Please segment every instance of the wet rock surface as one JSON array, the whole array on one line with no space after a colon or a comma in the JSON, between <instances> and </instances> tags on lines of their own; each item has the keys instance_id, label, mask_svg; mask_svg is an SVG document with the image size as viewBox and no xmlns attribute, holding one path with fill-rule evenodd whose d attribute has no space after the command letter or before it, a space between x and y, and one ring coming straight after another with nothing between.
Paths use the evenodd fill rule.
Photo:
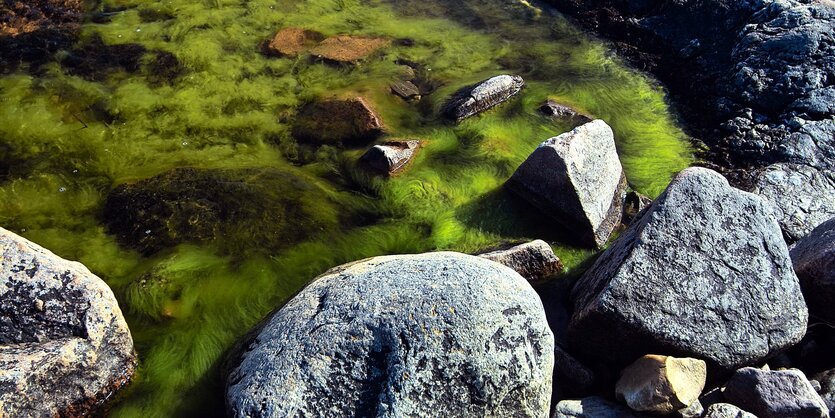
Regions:
<instances>
[{"instance_id":1,"label":"wet rock surface","mask_svg":"<svg viewBox=\"0 0 835 418\"><path fill-rule=\"evenodd\" d=\"M320 42L325 39L324 35L316 31L302 28L292 27L280 29L265 47L268 53L281 56L295 57L313 48Z\"/></svg>"},{"instance_id":2,"label":"wet rock surface","mask_svg":"<svg viewBox=\"0 0 835 418\"><path fill-rule=\"evenodd\" d=\"M571 107L557 102L553 100L547 100L544 104L540 106L539 111L544 115L558 119L562 119L567 120L577 125L585 124L594 120L588 116L578 112L578 111Z\"/></svg>"},{"instance_id":3,"label":"wet rock surface","mask_svg":"<svg viewBox=\"0 0 835 418\"><path fill-rule=\"evenodd\" d=\"M477 256L499 263L512 269L531 282L541 282L553 278L562 272L564 267L561 261L554 253L550 245L544 241L540 240L535 240L530 242L517 245L506 249L487 252Z\"/></svg>"},{"instance_id":4,"label":"wet rock surface","mask_svg":"<svg viewBox=\"0 0 835 418\"><path fill-rule=\"evenodd\" d=\"M431 416L441 411L452 416L503 416L540 417L548 414L553 362L553 336L546 323L540 300L525 280L510 269L481 258L454 253L431 253L419 255L378 257L342 266L319 277L268 319L227 380L227 402L231 415L256 417L308 415L361 416L380 414L394 416Z\"/></svg>"},{"instance_id":5,"label":"wet rock surface","mask_svg":"<svg viewBox=\"0 0 835 418\"><path fill-rule=\"evenodd\" d=\"M132 378L136 364L132 339L115 297L106 284L79 263L63 260L47 250L0 227L0 364L0 415L14 417L85 416L96 411Z\"/></svg>"},{"instance_id":6,"label":"wet rock surface","mask_svg":"<svg viewBox=\"0 0 835 418\"><path fill-rule=\"evenodd\" d=\"M300 109L292 129L293 135L300 140L323 144L336 144L342 142L352 144L372 141L383 134L384 127L380 118L371 106L368 101L361 97L346 99L333 99L314 102L304 106Z\"/></svg>"},{"instance_id":7,"label":"wet rock surface","mask_svg":"<svg viewBox=\"0 0 835 418\"><path fill-rule=\"evenodd\" d=\"M524 81L520 76L506 75L499 75L483 81L475 85L466 87L456 92L452 96L443 106L441 111L444 116L452 120L460 121L499 105L503 103L520 92L525 85Z\"/></svg>"},{"instance_id":8,"label":"wet rock surface","mask_svg":"<svg viewBox=\"0 0 835 418\"><path fill-rule=\"evenodd\" d=\"M367 151L361 158L364 163L375 170L390 175L394 174L402 170L415 156L421 144L419 140L407 140L403 141L388 141L382 144L376 145Z\"/></svg>"},{"instance_id":9,"label":"wet rock surface","mask_svg":"<svg viewBox=\"0 0 835 418\"><path fill-rule=\"evenodd\" d=\"M623 370L615 388L616 397L625 402L632 410L657 414L669 414L694 404L704 388L707 372L705 363L701 360L689 358L676 358L668 356L654 355L647 355L640 358Z\"/></svg>"},{"instance_id":10,"label":"wet rock surface","mask_svg":"<svg viewBox=\"0 0 835 418\"><path fill-rule=\"evenodd\" d=\"M384 38L342 35L325 39L316 46L310 50L311 54L325 60L338 63L356 63L367 58L376 52L390 45L391 41Z\"/></svg>"},{"instance_id":11,"label":"wet rock surface","mask_svg":"<svg viewBox=\"0 0 835 418\"><path fill-rule=\"evenodd\" d=\"M791 249L792 261L809 308L810 315L816 320L821 320L835 326L835 217L814 229L810 235L799 242Z\"/></svg>"},{"instance_id":12,"label":"wet rock surface","mask_svg":"<svg viewBox=\"0 0 835 418\"><path fill-rule=\"evenodd\" d=\"M758 196L732 188L720 174L702 167L683 170L640 219L629 227L579 280L572 291L574 313L569 328L569 337L576 352L623 364L647 352L662 352L704 359L710 367L727 371L764 359L800 341L806 331L807 311L785 242L770 207Z\"/></svg>"},{"instance_id":13,"label":"wet rock surface","mask_svg":"<svg viewBox=\"0 0 835 418\"><path fill-rule=\"evenodd\" d=\"M412 82L413 81L405 80L403 81L396 81L390 84L390 88L393 94L398 96L407 101L416 101L421 99L421 93L419 87Z\"/></svg>"},{"instance_id":14,"label":"wet rock surface","mask_svg":"<svg viewBox=\"0 0 835 418\"><path fill-rule=\"evenodd\" d=\"M754 368L748 367L737 371L728 382L724 390L724 396L731 403L762 418L808 417L819 418L829 418L829 412L820 396L816 393L804 374L798 370L766 371Z\"/></svg>"},{"instance_id":15,"label":"wet rock surface","mask_svg":"<svg viewBox=\"0 0 835 418\"><path fill-rule=\"evenodd\" d=\"M612 130L604 121L597 120L545 141L521 165L507 183L509 189L555 220L576 235L575 239L584 245L602 248L621 220L626 184L625 177L616 150Z\"/></svg>"}]
</instances>

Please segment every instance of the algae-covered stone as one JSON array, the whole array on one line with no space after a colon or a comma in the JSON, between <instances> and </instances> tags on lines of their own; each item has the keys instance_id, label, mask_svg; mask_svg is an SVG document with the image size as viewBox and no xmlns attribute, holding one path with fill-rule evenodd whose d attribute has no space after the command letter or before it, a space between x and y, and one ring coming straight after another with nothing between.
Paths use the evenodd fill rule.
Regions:
<instances>
[{"instance_id":1,"label":"algae-covered stone","mask_svg":"<svg viewBox=\"0 0 835 418\"><path fill-rule=\"evenodd\" d=\"M420 146L420 141L416 140L406 140L404 141L388 141L382 144L376 145L367 151L361 158L364 162L374 169L389 175L394 174L403 169L414 157Z\"/></svg>"},{"instance_id":2,"label":"algae-covered stone","mask_svg":"<svg viewBox=\"0 0 835 418\"><path fill-rule=\"evenodd\" d=\"M334 144L342 142L355 143L372 141L382 135L384 128L383 123L368 101L360 97L346 99L332 99L313 102L302 107L298 114L292 130L294 136L299 139L322 144Z\"/></svg>"},{"instance_id":3,"label":"algae-covered stone","mask_svg":"<svg viewBox=\"0 0 835 418\"><path fill-rule=\"evenodd\" d=\"M616 385L616 396L634 410L659 414L668 414L687 407L698 401L706 381L706 362L697 359L655 355L647 355L640 358L623 370L621 376Z\"/></svg>"},{"instance_id":4,"label":"algae-covered stone","mask_svg":"<svg viewBox=\"0 0 835 418\"><path fill-rule=\"evenodd\" d=\"M444 104L442 111L443 115L456 121L460 121L496 106L506 101L520 92L525 85L524 81L520 76L504 75L499 75L483 81L475 85L466 87L459 90Z\"/></svg>"},{"instance_id":5,"label":"algae-covered stone","mask_svg":"<svg viewBox=\"0 0 835 418\"><path fill-rule=\"evenodd\" d=\"M0 416L21 417L84 416L94 412L130 380L135 370L136 360L131 336L114 295L104 282L79 263L62 259L47 250L0 227L0 351Z\"/></svg>"},{"instance_id":6,"label":"algae-covered stone","mask_svg":"<svg viewBox=\"0 0 835 418\"><path fill-rule=\"evenodd\" d=\"M325 60L340 63L356 63L368 57L377 51L390 45L391 41L384 38L344 35L341 35L325 39L309 52L314 55Z\"/></svg>"},{"instance_id":7,"label":"algae-covered stone","mask_svg":"<svg viewBox=\"0 0 835 418\"><path fill-rule=\"evenodd\" d=\"M273 54L291 57L295 57L302 53L307 51L314 47L326 37L318 32L312 30L294 27L280 29L267 45L266 49Z\"/></svg>"},{"instance_id":8,"label":"algae-covered stone","mask_svg":"<svg viewBox=\"0 0 835 418\"><path fill-rule=\"evenodd\" d=\"M337 267L315 280L267 320L255 339L246 348L227 380L227 404L232 417L336 416L422 416L545 417L549 409L554 342L539 298L527 282L511 269L478 257L454 253L431 253L427 254L379 257Z\"/></svg>"}]
</instances>

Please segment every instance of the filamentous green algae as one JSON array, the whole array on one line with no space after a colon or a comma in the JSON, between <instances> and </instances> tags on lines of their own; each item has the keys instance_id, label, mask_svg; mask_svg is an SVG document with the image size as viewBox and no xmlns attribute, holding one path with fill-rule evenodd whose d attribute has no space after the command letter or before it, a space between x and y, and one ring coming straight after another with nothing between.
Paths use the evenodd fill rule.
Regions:
<instances>
[{"instance_id":1,"label":"filamentous green algae","mask_svg":"<svg viewBox=\"0 0 835 418\"><path fill-rule=\"evenodd\" d=\"M594 253L571 246L564 233L501 187L538 143L572 127L538 114L537 107L552 98L608 122L615 132L619 153L632 188L654 197L660 193L675 173L692 163L691 147L665 103L663 91L645 76L627 68L603 43L590 39L548 10L511 0L393 0L105 0L92 12L102 17L83 24L78 44L35 71L22 67L0 79L0 224L70 259L81 261L113 287L131 327L141 363L136 379L108 414L120 417L208 416L224 414L220 365L224 352L260 319L320 273L337 264L383 254L447 250L473 252L508 241L538 238L549 240L572 274ZM223 173L268 169L311 184L315 192L298 194L307 207L319 207L317 231L271 247L249 233L263 229L257 216L236 221L235 230L218 239L182 242L142 254L121 242L102 222L106 195L120 184L142 181L184 167ZM389 138L417 138L425 142L416 159L406 172L388 179L370 174L356 163L366 147L317 145L295 142L289 131L298 107L319 97L361 95L372 103L385 123ZM286 26L313 29L326 35L349 34L389 38L393 44L357 65L329 65L302 55L291 59L264 55L258 45ZM521 96L491 111L453 126L436 117L445 98L458 88L500 73L520 74L528 83ZM438 90L410 104L391 94L387 85L402 75L404 62L415 63ZM248 198L223 200L246 206Z\"/></svg>"}]
</instances>

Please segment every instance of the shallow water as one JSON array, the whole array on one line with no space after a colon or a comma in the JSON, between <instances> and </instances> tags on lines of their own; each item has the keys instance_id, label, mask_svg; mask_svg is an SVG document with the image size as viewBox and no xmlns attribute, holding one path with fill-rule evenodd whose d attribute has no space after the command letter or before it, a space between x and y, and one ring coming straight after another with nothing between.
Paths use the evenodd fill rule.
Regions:
<instances>
[{"instance_id":1,"label":"shallow water","mask_svg":"<svg viewBox=\"0 0 835 418\"><path fill-rule=\"evenodd\" d=\"M673 174L692 163L691 146L665 104L663 92L644 76L625 67L603 43L590 39L552 12L514 0L438 0L417 2L402 0L180 0L176 1L104 0L98 10L107 14L109 23L84 23L81 43L32 73L24 67L0 78L0 224L66 257L83 262L114 289L133 333L141 363L136 379L109 413L116 417L195 416L223 415L218 363L227 348L268 312L328 267L368 256L447 249L471 253L507 241L538 238L549 240L572 274L594 253L568 245L569 239L551 222L502 190L502 185L538 143L571 127L538 115L537 107L551 97L607 121L615 131L619 153L631 186L653 197L662 191ZM239 219L218 238L172 245L145 255L116 240L103 223L104 198L116 185L146 179L179 167L282 173L266 176L282 190L282 175L309 185L293 198L316 211L303 215L317 227L292 240L262 241L260 232L284 221L278 231L291 230L300 220L251 216ZM392 138L418 138L427 142L408 171L390 180L369 175L355 163L366 147L313 146L292 140L289 123L300 105L318 97L349 94L366 96L380 113ZM258 44L288 25L318 30L326 35L359 34L404 39L357 66L331 66L308 58L272 58L260 54ZM529 84L520 97L488 113L451 126L435 117L444 99L457 88L499 73L521 74ZM403 70L397 59L418 62L439 89L414 105L389 94L388 86ZM243 207L254 204L250 192L236 202Z\"/></svg>"}]
</instances>

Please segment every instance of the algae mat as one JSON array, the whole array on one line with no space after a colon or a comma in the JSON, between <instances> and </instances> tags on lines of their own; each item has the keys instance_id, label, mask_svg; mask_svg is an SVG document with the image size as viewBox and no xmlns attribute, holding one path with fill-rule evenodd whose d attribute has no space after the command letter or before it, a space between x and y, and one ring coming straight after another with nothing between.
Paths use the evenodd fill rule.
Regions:
<instances>
[{"instance_id":1,"label":"algae mat","mask_svg":"<svg viewBox=\"0 0 835 418\"><path fill-rule=\"evenodd\" d=\"M223 416L221 361L223 352L262 317L314 277L333 265L375 255L448 249L472 253L504 241L537 238L548 239L573 273L594 253L571 246L569 238L539 214L505 193L501 186L538 143L570 128L569 124L542 117L536 108L550 97L607 121L615 130L619 153L632 186L648 195L658 195L676 172L692 163L691 146L665 104L663 91L643 75L628 69L603 43L590 39L547 9L519 1L237 0L103 0L86 19L76 43L35 64L18 66L0 76L0 224L66 257L86 264L116 291L131 328L140 357L138 377L108 413L117 417ZM387 179L368 174L356 161L368 145L321 145L297 142L290 132L298 108L314 99L346 95L365 97L381 113L389 138L415 138L426 141L416 160L403 174ZM285 26L316 30L325 36L354 35L389 39L387 46L355 65L331 65L303 53L296 57L267 56L259 46ZM498 108L455 126L436 117L444 99L457 88L500 73L519 74L529 83L521 95ZM432 92L418 102L406 102L391 94L388 86L405 73L414 70Z\"/></svg>"}]
</instances>

